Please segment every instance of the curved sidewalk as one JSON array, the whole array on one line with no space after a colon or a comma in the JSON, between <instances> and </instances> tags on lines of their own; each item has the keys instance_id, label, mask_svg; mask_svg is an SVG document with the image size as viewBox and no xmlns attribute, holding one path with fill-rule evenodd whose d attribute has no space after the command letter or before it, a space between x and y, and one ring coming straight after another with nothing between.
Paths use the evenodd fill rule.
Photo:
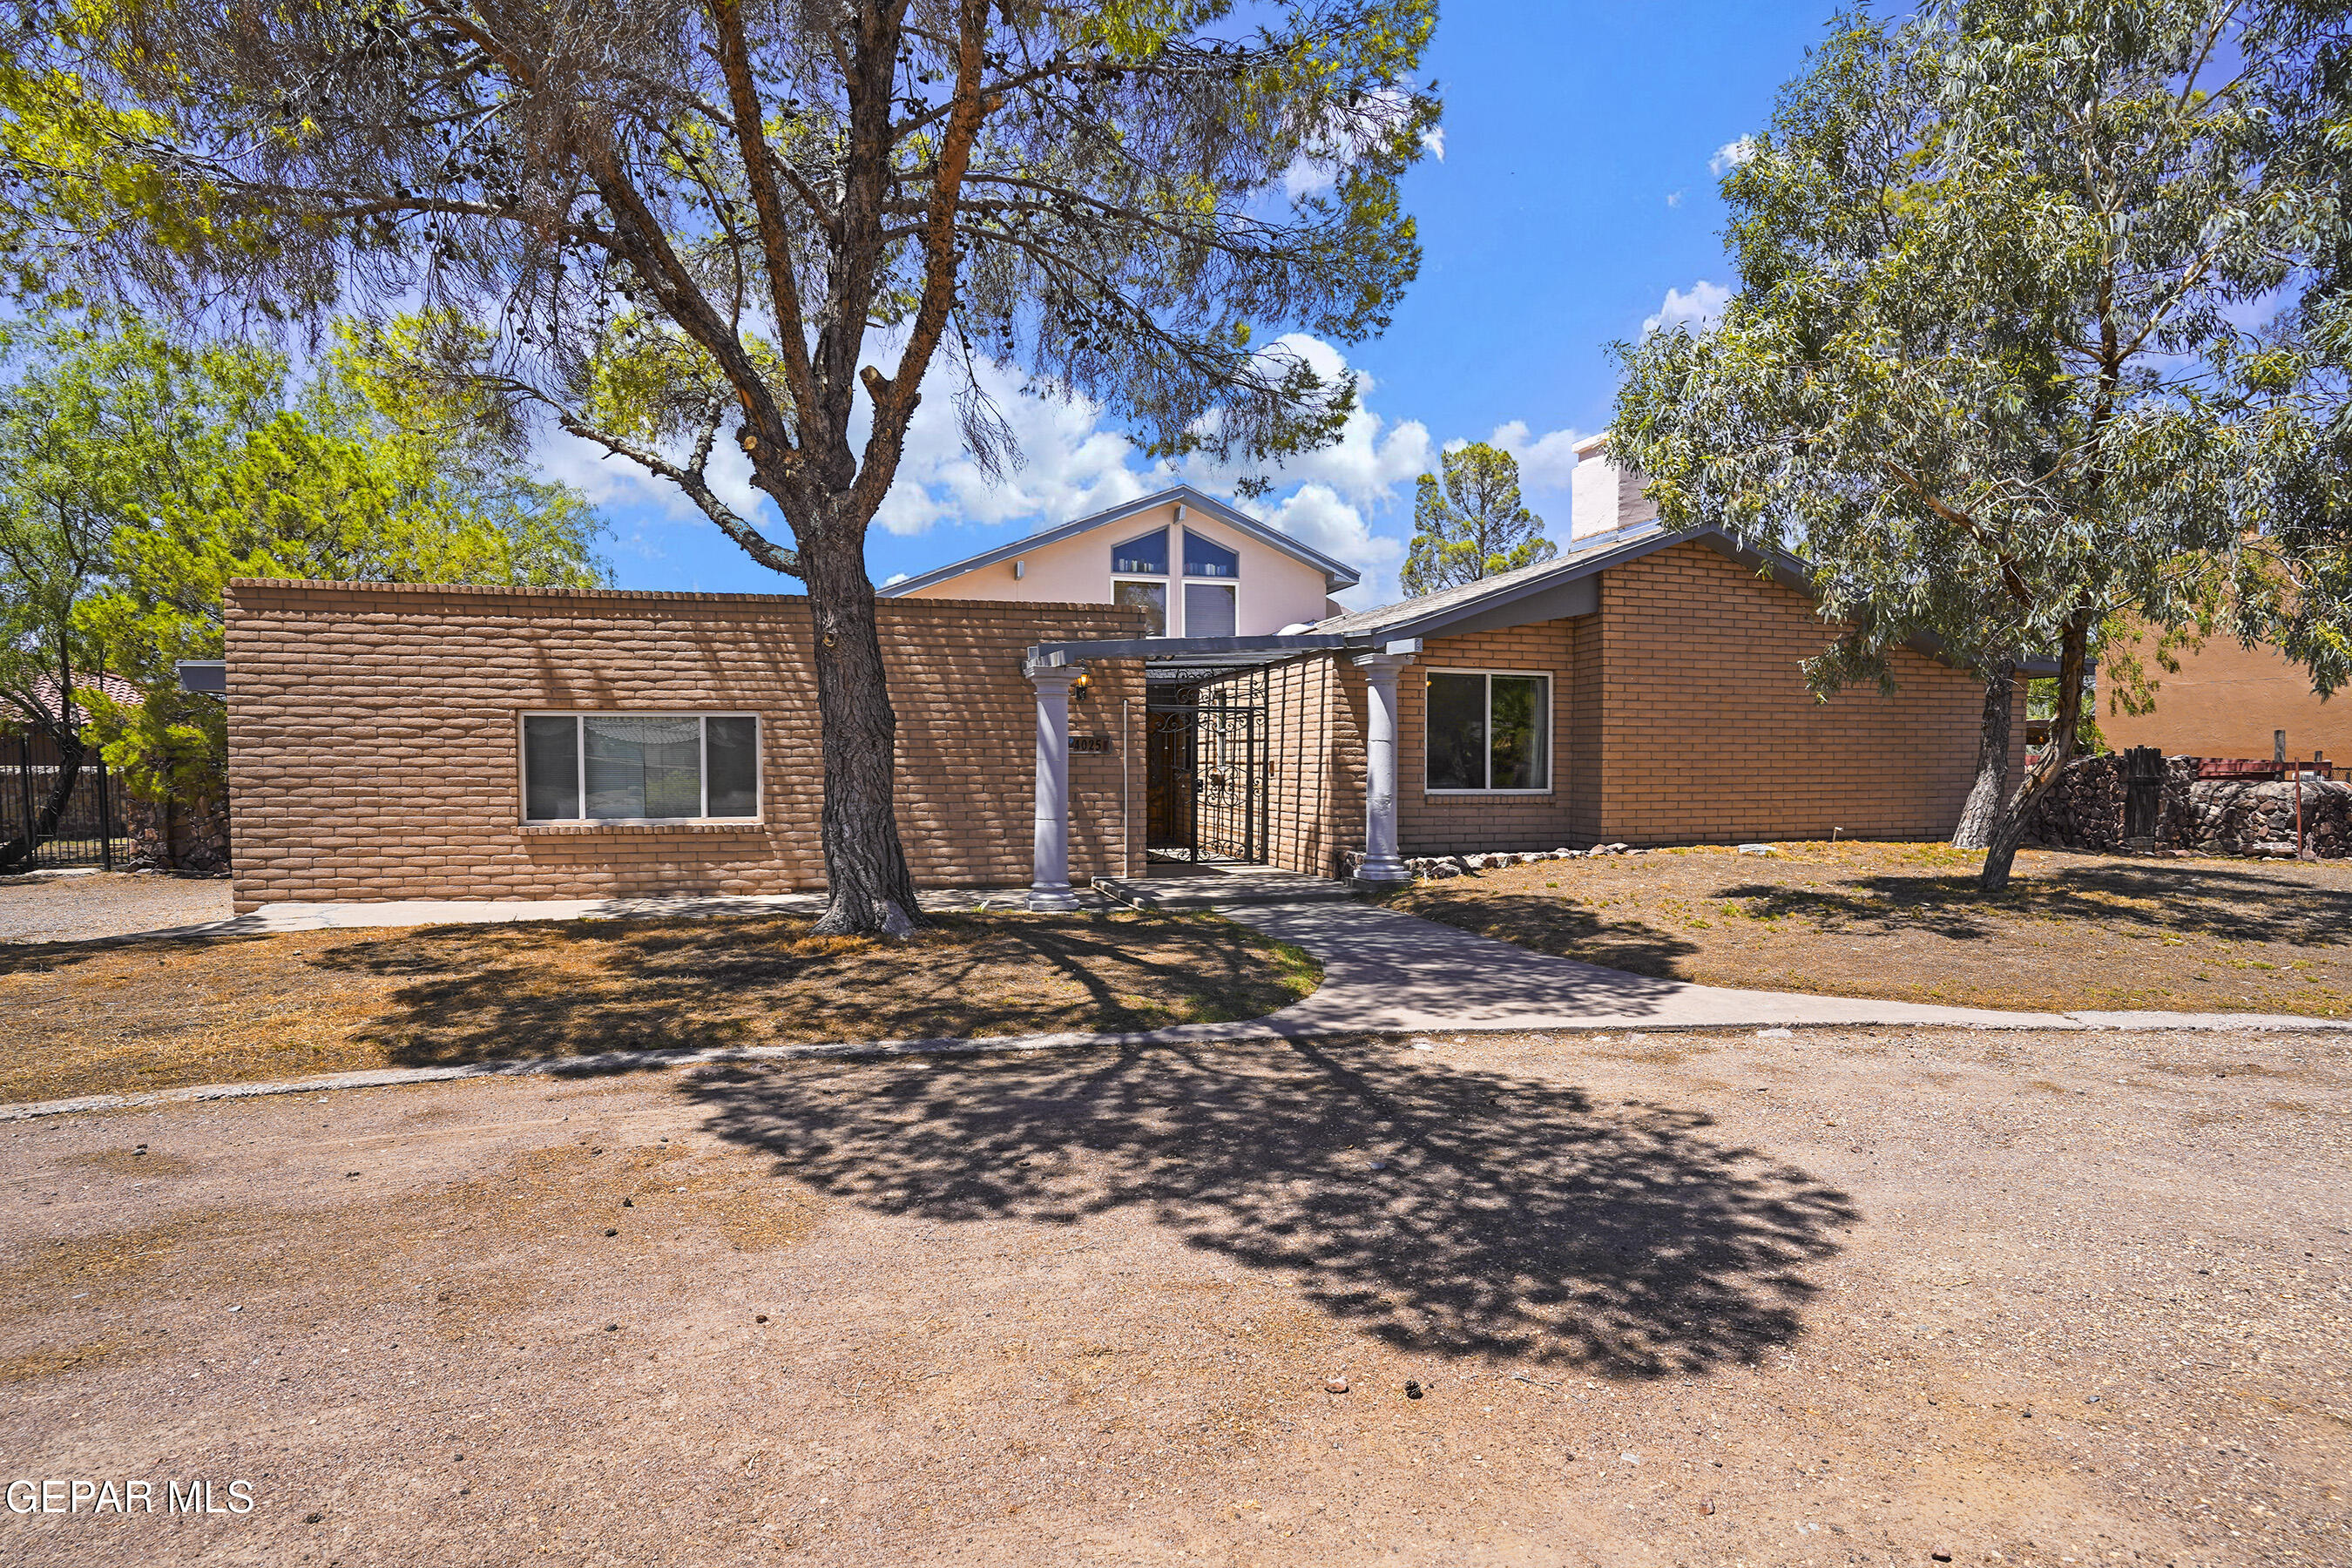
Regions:
<instances>
[{"instance_id":1,"label":"curved sidewalk","mask_svg":"<svg viewBox=\"0 0 2352 1568\"><path fill-rule=\"evenodd\" d=\"M1220 906L1220 913L1306 949L1324 964L1324 984L1309 996L1265 1018L1118 1034L1076 1033L612 1053L591 1057L514 1059L447 1067L372 1069L281 1081L215 1085L0 1106L0 1121L79 1111L492 1077L597 1074L728 1062L1077 1049L1162 1047L1359 1033L1685 1030L1765 1027L1916 1026L2058 1030L2113 1028L2352 1031L2352 1022L2270 1015L2099 1012L2013 1012L1715 987L1647 977L1539 953L1364 902L1326 898L1312 902ZM412 904L310 906L274 929L306 930L578 917L577 906ZM627 913L721 915L770 912L782 900L656 900ZM191 936L253 934L253 925L233 921L167 933Z\"/></svg>"}]
</instances>

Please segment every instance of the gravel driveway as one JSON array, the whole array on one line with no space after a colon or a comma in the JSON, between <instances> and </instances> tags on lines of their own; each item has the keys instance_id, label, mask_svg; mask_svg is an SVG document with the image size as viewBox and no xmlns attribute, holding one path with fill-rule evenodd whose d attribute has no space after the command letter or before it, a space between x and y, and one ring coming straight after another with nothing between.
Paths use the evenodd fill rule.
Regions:
<instances>
[{"instance_id":1,"label":"gravel driveway","mask_svg":"<svg viewBox=\"0 0 2352 1568\"><path fill-rule=\"evenodd\" d=\"M95 872L51 873L0 878L0 942L39 942L121 935L226 919L233 913L229 879Z\"/></svg>"},{"instance_id":2,"label":"gravel driveway","mask_svg":"<svg viewBox=\"0 0 2352 1568\"><path fill-rule=\"evenodd\" d=\"M2339 1564L2352 1560L2351 1043L2339 1037L1878 1032L1304 1042L1212 1050L740 1066L591 1080L495 1080L64 1118L0 1130L0 1445L15 1478L208 1481L249 1483L249 1514L0 1516L9 1562L417 1563L1654 1564L2031 1563Z\"/></svg>"}]
</instances>

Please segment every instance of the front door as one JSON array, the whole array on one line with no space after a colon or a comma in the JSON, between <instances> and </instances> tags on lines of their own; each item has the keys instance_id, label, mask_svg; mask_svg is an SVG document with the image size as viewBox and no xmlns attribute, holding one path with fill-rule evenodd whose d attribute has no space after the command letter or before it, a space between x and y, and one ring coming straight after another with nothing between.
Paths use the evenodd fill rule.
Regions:
<instances>
[{"instance_id":1,"label":"front door","mask_svg":"<svg viewBox=\"0 0 2352 1568\"><path fill-rule=\"evenodd\" d=\"M1266 731L1264 671L1199 685L1151 687L1146 704L1147 858L1166 862L1260 861L1265 854Z\"/></svg>"}]
</instances>

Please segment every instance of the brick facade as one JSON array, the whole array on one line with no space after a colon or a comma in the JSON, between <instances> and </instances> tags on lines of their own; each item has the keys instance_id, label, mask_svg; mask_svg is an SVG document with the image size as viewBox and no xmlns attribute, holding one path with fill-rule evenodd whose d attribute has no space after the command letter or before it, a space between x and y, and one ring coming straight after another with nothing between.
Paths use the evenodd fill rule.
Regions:
<instances>
[{"instance_id":1,"label":"brick facade","mask_svg":"<svg viewBox=\"0 0 2352 1568\"><path fill-rule=\"evenodd\" d=\"M228 716L236 910L280 900L569 898L682 892L749 893L822 889L822 772L807 600L800 597L263 582L232 583L227 600ZM1035 693L1021 670L1022 649L1039 641L1137 637L1141 615L1104 605L988 604L900 599L877 606L899 731L897 815L916 881L931 886L1019 886L1030 880ZM758 712L762 721L763 798L758 825L522 825L517 715L540 709ZM1122 780L1121 700L1143 698L1139 662L1097 663L1087 690L1071 702L1073 736L1104 736L1108 749L1071 755L1073 876L1141 867L1141 779L1134 779L1131 819Z\"/></svg>"},{"instance_id":2,"label":"brick facade","mask_svg":"<svg viewBox=\"0 0 2352 1568\"><path fill-rule=\"evenodd\" d=\"M1455 637L1433 637L1400 678L1399 831L1402 855L1521 851L1620 841L1638 845L1846 837L1943 838L1953 829L1972 779L1983 691L1973 677L1910 649L1893 654L1896 693L1854 689L1821 704L1806 688L1801 665L1831 639L1811 599L1693 541L1608 569L1594 614ZM1276 668L1270 681L1272 860L1287 870L1329 876L1363 840L1363 679L1345 655L1316 655ZM1549 673L1553 691L1553 788L1542 795L1433 794L1426 789L1424 725L1428 673L1447 668ZM2023 772L2022 702L2012 731L2011 783Z\"/></svg>"},{"instance_id":3,"label":"brick facade","mask_svg":"<svg viewBox=\"0 0 2352 1568\"><path fill-rule=\"evenodd\" d=\"M1702 543L1685 542L1612 569L1601 580L1602 652L1601 837L1633 844L1830 837L1938 838L1953 830L1973 777L1983 687L1967 673L1906 648L1891 653L1895 694L1857 687L1820 703L1807 690L1801 665L1822 650L1832 636L1808 596L1755 574Z\"/></svg>"}]
</instances>

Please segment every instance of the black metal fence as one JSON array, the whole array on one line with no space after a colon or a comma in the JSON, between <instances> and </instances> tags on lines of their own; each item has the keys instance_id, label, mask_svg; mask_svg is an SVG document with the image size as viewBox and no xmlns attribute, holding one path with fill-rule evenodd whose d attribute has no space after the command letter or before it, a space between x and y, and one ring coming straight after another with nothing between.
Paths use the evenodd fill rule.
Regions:
<instances>
[{"instance_id":1,"label":"black metal fence","mask_svg":"<svg viewBox=\"0 0 2352 1568\"><path fill-rule=\"evenodd\" d=\"M110 774L94 751L86 759L54 831L36 845L31 869L89 867L109 870L129 862L127 801L120 778ZM0 841L14 840L36 823L58 779L58 763L37 754L32 741L20 735L12 742L0 740Z\"/></svg>"}]
</instances>

